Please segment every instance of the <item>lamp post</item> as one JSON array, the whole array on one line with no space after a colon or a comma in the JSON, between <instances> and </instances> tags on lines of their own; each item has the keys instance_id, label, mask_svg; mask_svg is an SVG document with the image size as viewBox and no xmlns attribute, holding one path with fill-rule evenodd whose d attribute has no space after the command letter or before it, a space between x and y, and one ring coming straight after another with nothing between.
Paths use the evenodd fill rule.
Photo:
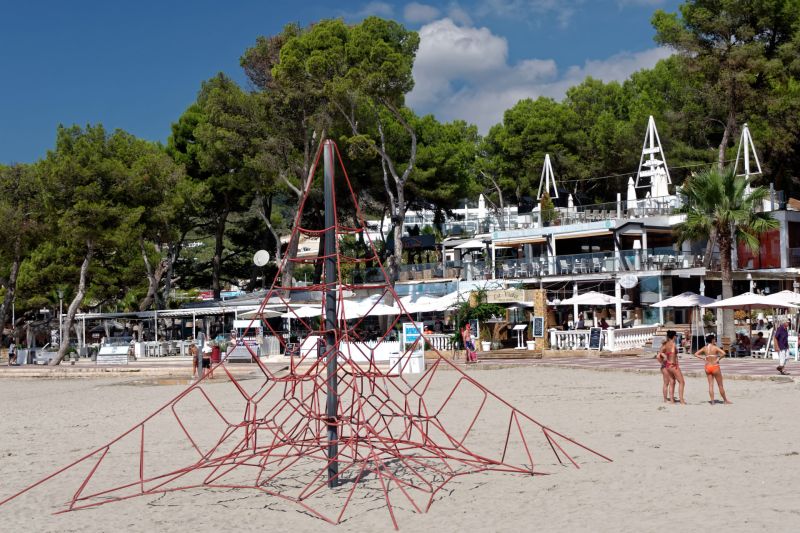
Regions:
<instances>
[{"instance_id":1,"label":"lamp post","mask_svg":"<svg viewBox=\"0 0 800 533\"><path fill-rule=\"evenodd\" d=\"M59 288L57 292L59 299L59 345L60 347L63 337L63 298L64 294L63 289Z\"/></svg>"}]
</instances>

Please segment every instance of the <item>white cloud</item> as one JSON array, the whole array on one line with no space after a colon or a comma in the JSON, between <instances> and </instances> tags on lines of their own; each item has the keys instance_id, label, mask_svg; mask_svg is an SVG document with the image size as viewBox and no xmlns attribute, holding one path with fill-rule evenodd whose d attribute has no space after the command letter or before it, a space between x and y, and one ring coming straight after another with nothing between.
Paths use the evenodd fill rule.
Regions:
<instances>
[{"instance_id":1,"label":"white cloud","mask_svg":"<svg viewBox=\"0 0 800 533\"><path fill-rule=\"evenodd\" d=\"M617 0L617 4L621 7L632 5L637 6L655 6L663 4L665 0Z\"/></svg>"},{"instance_id":2,"label":"white cloud","mask_svg":"<svg viewBox=\"0 0 800 533\"><path fill-rule=\"evenodd\" d=\"M404 9L404 17L406 21L413 24L420 23L427 23L437 18L440 14L439 9L429 5L413 2L406 5Z\"/></svg>"},{"instance_id":3,"label":"white cloud","mask_svg":"<svg viewBox=\"0 0 800 533\"><path fill-rule=\"evenodd\" d=\"M434 112L441 121L461 118L478 125L481 132L487 132L490 126L501 121L503 112L521 99L543 96L561 99L569 87L579 83L589 76L605 81L624 80L635 71L653 66L657 61L670 55L670 51L664 48L655 48L638 52L623 52L601 60L588 60L582 65L575 65L560 69L554 60L545 58L529 58L510 65L508 61L508 44L505 38L494 34L488 29L459 25L447 18L427 24L420 29L420 45L414 68L415 88L407 97L408 104L420 113Z\"/></svg>"},{"instance_id":4,"label":"white cloud","mask_svg":"<svg viewBox=\"0 0 800 533\"><path fill-rule=\"evenodd\" d=\"M525 20L536 25L541 25L544 17L553 16L561 27L567 27L578 6L583 4L586 0L481 0L476 7L476 13L482 17L492 17L511 18L519 20Z\"/></svg>"},{"instance_id":5,"label":"white cloud","mask_svg":"<svg viewBox=\"0 0 800 533\"><path fill-rule=\"evenodd\" d=\"M394 9L392 5L386 2L378 1L372 1L362 6L361 8L354 12L349 14L346 18L361 19L370 16L377 16L387 18L392 18L394 14Z\"/></svg>"}]
</instances>

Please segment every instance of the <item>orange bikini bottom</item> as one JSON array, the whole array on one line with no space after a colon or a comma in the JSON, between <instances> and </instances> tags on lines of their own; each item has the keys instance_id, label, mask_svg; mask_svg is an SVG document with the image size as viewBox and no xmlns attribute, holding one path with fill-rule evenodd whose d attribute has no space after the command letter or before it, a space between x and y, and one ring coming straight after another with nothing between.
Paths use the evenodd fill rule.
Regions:
<instances>
[{"instance_id":1,"label":"orange bikini bottom","mask_svg":"<svg viewBox=\"0 0 800 533\"><path fill-rule=\"evenodd\" d=\"M720 365L718 364L706 364L705 367L705 373L709 375L712 375L717 373L720 372Z\"/></svg>"}]
</instances>

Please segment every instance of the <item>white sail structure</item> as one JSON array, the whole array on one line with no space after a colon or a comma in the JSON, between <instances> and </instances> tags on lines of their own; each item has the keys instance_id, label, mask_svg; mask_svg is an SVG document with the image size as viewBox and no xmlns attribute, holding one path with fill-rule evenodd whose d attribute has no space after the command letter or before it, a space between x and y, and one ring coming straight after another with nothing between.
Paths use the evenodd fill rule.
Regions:
<instances>
[{"instance_id":1,"label":"white sail structure","mask_svg":"<svg viewBox=\"0 0 800 533\"><path fill-rule=\"evenodd\" d=\"M551 199L559 198L558 191L550 159L549 154L546 154L542 171L538 193L537 200L541 200L544 192L548 193Z\"/></svg>"},{"instance_id":2,"label":"white sail structure","mask_svg":"<svg viewBox=\"0 0 800 533\"><path fill-rule=\"evenodd\" d=\"M734 166L734 173L738 176L744 176L748 181L745 193L749 194L751 190L750 184L751 176L762 174L760 163L758 157L749 128L748 124L745 122L742 132L737 150L736 160ZM742 160L742 172L739 172L740 160ZM751 161L755 163L754 167L751 166Z\"/></svg>"},{"instance_id":3,"label":"white sail structure","mask_svg":"<svg viewBox=\"0 0 800 533\"><path fill-rule=\"evenodd\" d=\"M648 120L648 124L641 154L639 168L637 173L635 186L639 188L651 187L651 197L657 197L656 193L663 194L664 191L668 191L668 185L672 183L665 157L653 116L651 115Z\"/></svg>"}]
</instances>

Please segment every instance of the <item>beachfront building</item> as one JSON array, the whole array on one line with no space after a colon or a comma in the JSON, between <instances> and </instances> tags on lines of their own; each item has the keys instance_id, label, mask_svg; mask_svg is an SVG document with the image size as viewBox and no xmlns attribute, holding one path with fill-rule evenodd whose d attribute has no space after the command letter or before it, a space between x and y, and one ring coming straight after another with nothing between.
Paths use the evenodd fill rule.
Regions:
<instances>
[{"instance_id":1,"label":"beachfront building","mask_svg":"<svg viewBox=\"0 0 800 533\"><path fill-rule=\"evenodd\" d=\"M570 197L544 215L538 205L529 215L517 217L513 224L471 237L445 240L444 262L426 266L423 272L415 272L415 265L405 265L412 274L399 282L396 288L400 294L449 294L458 283L489 279L495 288L545 289L550 304L555 304L555 321L559 327L570 328L579 318L579 305L562 308L559 301L593 290L616 297L616 304L603 311L602 316L610 326L691 323L691 309L655 308L650 305L687 290L717 298L722 293L718 253L715 249L706 257L706 242L687 242L677 246L673 230L685 217L680 211L682 199L679 188L672 183L667 162L652 116L648 123L638 172L629 178L626 191L618 193L614 202L581 206ZM734 292L777 292L784 289L797 290L800 277L800 213L771 184L769 197L761 208L780 222L780 228L762 235L760 249L755 254L742 245L734 250L733 265ZM740 141L736 173L752 176L762 171L746 124ZM538 201L546 191L551 198L558 198L560 191L548 156L544 163ZM598 320L590 308L583 313L586 324Z\"/></svg>"}]
</instances>

